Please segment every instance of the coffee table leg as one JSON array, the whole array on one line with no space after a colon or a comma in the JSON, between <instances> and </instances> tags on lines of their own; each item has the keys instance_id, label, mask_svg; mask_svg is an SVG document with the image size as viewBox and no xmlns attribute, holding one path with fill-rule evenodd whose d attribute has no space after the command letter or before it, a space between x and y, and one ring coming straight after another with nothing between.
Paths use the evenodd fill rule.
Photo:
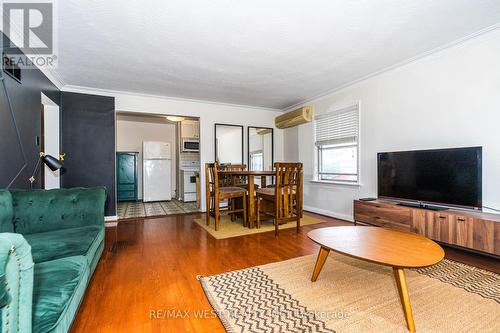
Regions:
<instances>
[{"instance_id":1,"label":"coffee table leg","mask_svg":"<svg viewBox=\"0 0 500 333\"><path fill-rule=\"evenodd\" d=\"M408 330L413 333L416 332L415 324L414 323L412 311L407 287L405 274L403 268L393 267L393 271L397 286L401 303L403 308L407 325Z\"/></svg>"},{"instance_id":2,"label":"coffee table leg","mask_svg":"<svg viewBox=\"0 0 500 333\"><path fill-rule=\"evenodd\" d=\"M312 283L316 281L318 276L322 269L330 251L331 250L326 248L322 247L321 247L318 255L311 279Z\"/></svg>"}]
</instances>

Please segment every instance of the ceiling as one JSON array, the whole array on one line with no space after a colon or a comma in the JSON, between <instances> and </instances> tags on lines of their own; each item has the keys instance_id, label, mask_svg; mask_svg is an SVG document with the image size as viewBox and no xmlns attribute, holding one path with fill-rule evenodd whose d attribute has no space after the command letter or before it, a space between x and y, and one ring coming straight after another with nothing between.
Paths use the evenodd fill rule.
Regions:
<instances>
[{"instance_id":1,"label":"ceiling","mask_svg":"<svg viewBox=\"0 0 500 333\"><path fill-rule=\"evenodd\" d=\"M58 1L59 21L59 67L57 71L64 84L95 88L283 109L289 106L322 94L376 72L475 33L500 22L500 0L359 0L355 1L337 0L312 1L278 0L273 1L195 0L171 1L152 0L134 1L113 0L99 1L66 0Z\"/></svg>"}]
</instances>

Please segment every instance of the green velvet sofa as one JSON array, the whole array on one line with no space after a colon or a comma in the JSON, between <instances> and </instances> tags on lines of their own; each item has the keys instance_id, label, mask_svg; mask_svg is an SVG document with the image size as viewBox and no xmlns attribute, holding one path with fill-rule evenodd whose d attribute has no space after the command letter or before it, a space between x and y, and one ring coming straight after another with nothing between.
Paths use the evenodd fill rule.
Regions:
<instances>
[{"instance_id":1,"label":"green velvet sofa","mask_svg":"<svg viewBox=\"0 0 500 333\"><path fill-rule=\"evenodd\" d=\"M84 295L87 286L101 256L104 248L104 206L106 195L105 188L74 188L53 190L0 190L0 321L1 333L58 332L68 332Z\"/></svg>"}]
</instances>

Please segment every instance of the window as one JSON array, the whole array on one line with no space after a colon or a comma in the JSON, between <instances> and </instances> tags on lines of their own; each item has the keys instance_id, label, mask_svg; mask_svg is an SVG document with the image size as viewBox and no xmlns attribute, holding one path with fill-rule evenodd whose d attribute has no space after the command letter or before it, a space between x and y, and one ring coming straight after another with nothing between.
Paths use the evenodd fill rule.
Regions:
<instances>
[{"instance_id":1,"label":"window","mask_svg":"<svg viewBox=\"0 0 500 333\"><path fill-rule=\"evenodd\" d=\"M250 170L259 171L263 171L263 152L261 151L257 151L259 152L252 152L250 155Z\"/></svg>"},{"instance_id":2,"label":"window","mask_svg":"<svg viewBox=\"0 0 500 333\"><path fill-rule=\"evenodd\" d=\"M349 183L357 184L359 180L359 165L358 160L359 144L358 140L359 134L359 107L357 103L356 105L342 109L329 112L315 117L315 141L317 161L316 176L316 180L321 181L327 181Z\"/></svg>"}]
</instances>

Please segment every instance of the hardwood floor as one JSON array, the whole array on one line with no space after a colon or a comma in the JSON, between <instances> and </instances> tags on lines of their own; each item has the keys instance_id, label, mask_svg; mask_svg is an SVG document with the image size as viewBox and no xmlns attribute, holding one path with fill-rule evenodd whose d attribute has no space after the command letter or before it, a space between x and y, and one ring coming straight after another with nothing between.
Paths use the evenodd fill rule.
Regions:
<instances>
[{"instance_id":1,"label":"hardwood floor","mask_svg":"<svg viewBox=\"0 0 500 333\"><path fill-rule=\"evenodd\" d=\"M283 260L309 254L317 254L319 247L307 238L307 232L316 228L341 225L352 225L351 223L317 215L328 222L310 226L303 226L297 235L294 228L281 231L279 237L275 238L273 232L262 233L222 240L216 240L193 221L197 214L119 222L119 241L114 255L104 254L91 281L72 328L71 332L225 332L219 320L211 315L211 308L196 277L200 275L210 275ZM500 260L445 247L446 257L500 273ZM107 245L111 243L114 230L107 230Z\"/></svg>"}]
</instances>

